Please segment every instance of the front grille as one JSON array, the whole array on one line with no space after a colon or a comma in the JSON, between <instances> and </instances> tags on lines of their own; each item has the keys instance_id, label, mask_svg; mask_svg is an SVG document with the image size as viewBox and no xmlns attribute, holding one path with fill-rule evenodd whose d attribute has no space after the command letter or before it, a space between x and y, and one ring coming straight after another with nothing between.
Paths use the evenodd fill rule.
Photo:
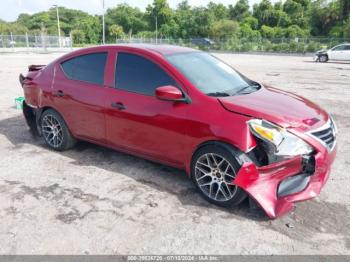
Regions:
<instances>
[{"instance_id":1,"label":"front grille","mask_svg":"<svg viewBox=\"0 0 350 262\"><path fill-rule=\"evenodd\" d=\"M336 132L334 124L330 121L328 121L327 124L316 131L312 131L311 134L324 144L328 149L332 150L334 147L336 143Z\"/></svg>"}]
</instances>

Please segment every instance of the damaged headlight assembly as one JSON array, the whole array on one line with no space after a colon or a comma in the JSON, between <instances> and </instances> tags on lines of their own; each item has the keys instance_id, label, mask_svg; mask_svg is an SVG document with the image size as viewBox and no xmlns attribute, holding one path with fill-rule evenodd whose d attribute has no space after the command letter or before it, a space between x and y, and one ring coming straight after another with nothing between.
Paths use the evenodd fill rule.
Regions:
<instances>
[{"instance_id":1,"label":"damaged headlight assembly","mask_svg":"<svg viewBox=\"0 0 350 262\"><path fill-rule=\"evenodd\" d=\"M298 137L292 134L285 129L265 120L257 119L253 119L248 122L251 131L253 135L261 140L267 144L270 152L266 152L269 154L273 153L275 156L284 157L290 157L309 154L313 152L313 148L301 139Z\"/></svg>"}]
</instances>

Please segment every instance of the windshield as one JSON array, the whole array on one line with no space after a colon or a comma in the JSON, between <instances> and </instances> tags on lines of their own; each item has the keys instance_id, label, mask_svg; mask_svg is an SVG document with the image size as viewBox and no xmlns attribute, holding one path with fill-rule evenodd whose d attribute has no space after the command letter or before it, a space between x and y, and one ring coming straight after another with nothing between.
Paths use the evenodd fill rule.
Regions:
<instances>
[{"instance_id":1,"label":"windshield","mask_svg":"<svg viewBox=\"0 0 350 262\"><path fill-rule=\"evenodd\" d=\"M197 88L207 95L218 96L224 96L233 95L243 90L245 90L249 87L254 87L256 89L258 84L246 78L226 64L208 53L202 52L191 52L189 53L185 53L170 55L166 56L167 60L186 76Z\"/></svg>"}]
</instances>

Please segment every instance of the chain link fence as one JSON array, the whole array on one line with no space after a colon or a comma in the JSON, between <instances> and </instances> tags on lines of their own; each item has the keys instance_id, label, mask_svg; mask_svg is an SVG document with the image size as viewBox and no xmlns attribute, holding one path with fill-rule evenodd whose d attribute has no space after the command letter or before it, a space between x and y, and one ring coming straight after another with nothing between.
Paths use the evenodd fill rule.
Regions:
<instances>
[{"instance_id":1,"label":"chain link fence","mask_svg":"<svg viewBox=\"0 0 350 262\"><path fill-rule=\"evenodd\" d=\"M350 38L333 38L319 37L297 38L237 38L219 39L199 38L179 39L161 38L157 39L153 38L130 38L117 39L115 43L139 43L166 44L186 46L206 50L234 52L264 52L287 53L311 53L321 49L327 49L342 43L350 43ZM72 37L65 37L51 36L43 34L39 35L0 35L0 51L36 51L40 52L68 50L74 47L74 45ZM79 45L80 48L85 45Z\"/></svg>"},{"instance_id":2,"label":"chain link fence","mask_svg":"<svg viewBox=\"0 0 350 262\"><path fill-rule=\"evenodd\" d=\"M67 48L71 48L73 44L71 37L63 37L44 35L45 34L37 35L14 35L0 35L0 51L6 51L10 50L17 51L25 50L32 51L48 51L51 49Z\"/></svg>"}]
</instances>

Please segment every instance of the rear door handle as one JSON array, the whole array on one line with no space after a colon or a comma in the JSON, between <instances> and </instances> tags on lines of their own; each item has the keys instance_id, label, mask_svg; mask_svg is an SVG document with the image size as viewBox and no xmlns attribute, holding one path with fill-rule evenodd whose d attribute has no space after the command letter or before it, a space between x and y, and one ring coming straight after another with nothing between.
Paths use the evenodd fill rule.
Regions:
<instances>
[{"instance_id":1,"label":"rear door handle","mask_svg":"<svg viewBox=\"0 0 350 262\"><path fill-rule=\"evenodd\" d=\"M59 91L54 92L54 96L61 97L63 97L65 95L63 91L61 90L57 90Z\"/></svg>"},{"instance_id":2,"label":"rear door handle","mask_svg":"<svg viewBox=\"0 0 350 262\"><path fill-rule=\"evenodd\" d=\"M123 103L119 102L115 102L111 103L111 106L118 109L118 110L122 110L126 109L126 108Z\"/></svg>"}]
</instances>

